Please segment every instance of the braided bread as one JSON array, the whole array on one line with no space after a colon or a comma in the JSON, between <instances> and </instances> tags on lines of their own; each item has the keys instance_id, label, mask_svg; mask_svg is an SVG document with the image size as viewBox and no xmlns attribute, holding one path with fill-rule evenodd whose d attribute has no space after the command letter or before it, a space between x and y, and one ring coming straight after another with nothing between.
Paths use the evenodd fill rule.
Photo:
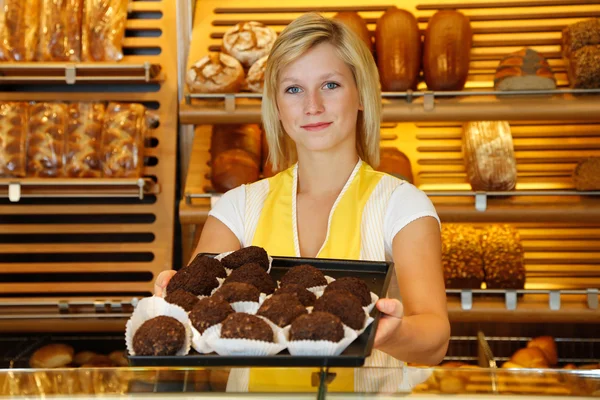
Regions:
<instances>
[{"instance_id":1,"label":"braided bread","mask_svg":"<svg viewBox=\"0 0 600 400\"><path fill-rule=\"evenodd\" d=\"M103 103L74 103L69 106L69 120L67 128L67 144L65 162L65 174L69 177L100 177L102 172L100 160L100 145L105 107Z\"/></svg>"},{"instance_id":2,"label":"braided bread","mask_svg":"<svg viewBox=\"0 0 600 400\"><path fill-rule=\"evenodd\" d=\"M65 131L68 112L66 104L62 103L37 103L30 106L29 125L29 131L27 141L27 172L29 176L42 177L56 177L61 176L64 162L64 157Z\"/></svg>"},{"instance_id":3,"label":"braided bread","mask_svg":"<svg viewBox=\"0 0 600 400\"><path fill-rule=\"evenodd\" d=\"M0 177L21 177L25 176L25 146L27 134L27 103L0 103Z\"/></svg>"}]
</instances>

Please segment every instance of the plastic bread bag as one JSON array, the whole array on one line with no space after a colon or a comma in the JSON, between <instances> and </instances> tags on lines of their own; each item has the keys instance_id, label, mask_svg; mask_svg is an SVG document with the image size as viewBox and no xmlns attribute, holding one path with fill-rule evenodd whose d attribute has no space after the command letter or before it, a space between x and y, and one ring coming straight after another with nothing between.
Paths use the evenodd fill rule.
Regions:
<instances>
[{"instance_id":1,"label":"plastic bread bag","mask_svg":"<svg viewBox=\"0 0 600 400\"><path fill-rule=\"evenodd\" d=\"M24 177L26 173L26 147L28 116L28 105L25 103L0 103L0 177Z\"/></svg>"},{"instance_id":2,"label":"plastic bread bag","mask_svg":"<svg viewBox=\"0 0 600 400\"><path fill-rule=\"evenodd\" d=\"M37 50L40 9L40 0L0 0L0 61L34 61Z\"/></svg>"},{"instance_id":3,"label":"plastic bread bag","mask_svg":"<svg viewBox=\"0 0 600 400\"><path fill-rule=\"evenodd\" d=\"M69 61L76 62L81 60L81 32L83 13L83 0L41 0L42 4L42 9L40 17L39 44L38 60L43 61Z\"/></svg>"},{"instance_id":4,"label":"plastic bread bag","mask_svg":"<svg viewBox=\"0 0 600 400\"><path fill-rule=\"evenodd\" d=\"M102 154L103 172L106 177L124 178L140 176L144 162L143 153L145 137L148 125L144 106L137 103L111 103L107 105L102 134Z\"/></svg>"},{"instance_id":5,"label":"plastic bread bag","mask_svg":"<svg viewBox=\"0 0 600 400\"><path fill-rule=\"evenodd\" d=\"M105 110L105 105L102 103L73 103L69 105L69 119L67 127L67 132L65 158L65 175L68 177L90 178L101 177L102 171L100 156L101 144L101 139Z\"/></svg>"},{"instance_id":6,"label":"plastic bread bag","mask_svg":"<svg viewBox=\"0 0 600 400\"><path fill-rule=\"evenodd\" d=\"M65 133L68 115L67 105L63 103L47 103L43 102L30 105L27 144L27 173L29 176L42 177L57 177L62 175L64 162Z\"/></svg>"},{"instance_id":7,"label":"plastic bread bag","mask_svg":"<svg viewBox=\"0 0 600 400\"><path fill-rule=\"evenodd\" d=\"M123 58L122 43L124 38L128 11L129 0L86 0L82 28L82 61L118 61Z\"/></svg>"}]
</instances>

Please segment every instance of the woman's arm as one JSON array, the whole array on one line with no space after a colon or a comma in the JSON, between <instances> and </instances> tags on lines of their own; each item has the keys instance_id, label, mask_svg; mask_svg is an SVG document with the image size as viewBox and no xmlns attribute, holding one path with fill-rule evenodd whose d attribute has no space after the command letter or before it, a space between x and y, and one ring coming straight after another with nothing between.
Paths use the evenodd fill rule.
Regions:
<instances>
[{"instance_id":1,"label":"woman's arm","mask_svg":"<svg viewBox=\"0 0 600 400\"><path fill-rule=\"evenodd\" d=\"M193 260L198 253L220 253L237 250L241 248L240 242L234 233L222 222L216 218L209 216L202 230L198 244L193 252L192 257L189 261ZM168 270L160 273L155 281L154 289L155 295L162 296L162 292L167 285L171 278L176 272L175 270Z\"/></svg>"},{"instance_id":2,"label":"woman's arm","mask_svg":"<svg viewBox=\"0 0 600 400\"><path fill-rule=\"evenodd\" d=\"M375 341L376 347L396 358L408 362L433 365L441 362L446 353L450 335L450 326L447 313L447 307L441 260L441 241L439 225L434 217L424 217L411 222L397 233L393 241L393 257L403 304L396 300L383 298L376 306L385 314L380 322Z\"/></svg>"}]
</instances>

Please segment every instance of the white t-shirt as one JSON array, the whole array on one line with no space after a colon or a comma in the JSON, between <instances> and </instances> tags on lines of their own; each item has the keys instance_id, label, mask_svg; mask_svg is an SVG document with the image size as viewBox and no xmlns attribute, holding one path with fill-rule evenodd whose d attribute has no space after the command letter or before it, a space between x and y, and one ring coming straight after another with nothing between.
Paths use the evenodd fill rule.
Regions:
<instances>
[{"instance_id":1,"label":"white t-shirt","mask_svg":"<svg viewBox=\"0 0 600 400\"><path fill-rule=\"evenodd\" d=\"M392 193L386 209L383 226L386 257L392 259L392 243L394 238L399 231L411 222L417 219L428 216L434 217L440 223L439 218L432 203L425 193L408 182L403 182ZM240 242L241 247L248 247L251 243L244 243L246 190L244 184L225 193L217 202L209 214L222 222L233 232Z\"/></svg>"}]
</instances>

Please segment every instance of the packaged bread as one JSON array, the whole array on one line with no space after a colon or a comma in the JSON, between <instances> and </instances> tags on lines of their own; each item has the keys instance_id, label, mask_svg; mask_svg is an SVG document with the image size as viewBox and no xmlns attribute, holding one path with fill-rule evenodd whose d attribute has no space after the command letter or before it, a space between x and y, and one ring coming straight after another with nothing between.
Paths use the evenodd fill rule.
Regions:
<instances>
[{"instance_id":1,"label":"packaged bread","mask_svg":"<svg viewBox=\"0 0 600 400\"><path fill-rule=\"evenodd\" d=\"M34 61L38 42L38 37L40 10L40 0L2 0L0 3L0 61Z\"/></svg>"},{"instance_id":2,"label":"packaged bread","mask_svg":"<svg viewBox=\"0 0 600 400\"><path fill-rule=\"evenodd\" d=\"M534 50L529 48L524 48L516 52L510 54L501 60L494 76L494 86L496 90L502 91L525 90L551 90L556 89L556 81L551 68L547 60L540 54Z\"/></svg>"},{"instance_id":3,"label":"packaged bread","mask_svg":"<svg viewBox=\"0 0 600 400\"><path fill-rule=\"evenodd\" d=\"M397 149L395 148L382 147L380 150L380 163L376 170L387 173L412 184L414 180L413 179L412 169L410 161L406 155Z\"/></svg>"},{"instance_id":4,"label":"packaged bread","mask_svg":"<svg viewBox=\"0 0 600 400\"><path fill-rule=\"evenodd\" d=\"M421 36L416 18L409 12L391 6L377 21L375 37L375 41L377 56L377 63L379 71L382 91L392 92L397 91L405 91L409 89L416 89L421 66Z\"/></svg>"},{"instance_id":5,"label":"packaged bread","mask_svg":"<svg viewBox=\"0 0 600 400\"><path fill-rule=\"evenodd\" d=\"M474 191L505 191L514 189L517 179L517 169L511 131L507 121L476 121L465 123L463 129L463 140L462 145L468 181Z\"/></svg>"},{"instance_id":6,"label":"packaged bread","mask_svg":"<svg viewBox=\"0 0 600 400\"><path fill-rule=\"evenodd\" d=\"M46 103L42 102L33 104L30 107L27 143L27 175L38 177L58 177L63 175L64 156L65 144L65 134L68 116L67 105L63 103Z\"/></svg>"},{"instance_id":7,"label":"packaged bread","mask_svg":"<svg viewBox=\"0 0 600 400\"><path fill-rule=\"evenodd\" d=\"M600 18L593 18L577 22L567 26L562 31L562 52L564 58L569 58L572 53L585 46L592 45L596 45L600 44Z\"/></svg>"},{"instance_id":8,"label":"packaged bread","mask_svg":"<svg viewBox=\"0 0 600 400\"><path fill-rule=\"evenodd\" d=\"M472 43L472 31L469 19L459 11L451 10L442 10L435 13L429 21L425 34L423 57L423 69L425 81L429 90L443 91L448 90L463 90L468 77L470 57Z\"/></svg>"},{"instance_id":9,"label":"packaged bread","mask_svg":"<svg viewBox=\"0 0 600 400\"><path fill-rule=\"evenodd\" d=\"M83 61L118 61L123 58L122 43L124 39L129 0L86 0L82 28L82 57Z\"/></svg>"},{"instance_id":10,"label":"packaged bread","mask_svg":"<svg viewBox=\"0 0 600 400\"><path fill-rule=\"evenodd\" d=\"M373 52L374 48L372 39L371 34L368 29L366 21L356 12L350 11L345 11L337 13L333 18L343 23L359 37L366 45L371 53Z\"/></svg>"},{"instance_id":11,"label":"packaged bread","mask_svg":"<svg viewBox=\"0 0 600 400\"><path fill-rule=\"evenodd\" d=\"M134 103L118 103L110 102L106 108L102 133L102 145L101 150L104 176L117 178L140 177L144 163L143 151L147 125L144 105Z\"/></svg>"},{"instance_id":12,"label":"packaged bread","mask_svg":"<svg viewBox=\"0 0 600 400\"><path fill-rule=\"evenodd\" d=\"M600 190L600 157L591 157L579 161L573 172L573 179L576 190L583 191L587 191Z\"/></svg>"},{"instance_id":13,"label":"packaged bread","mask_svg":"<svg viewBox=\"0 0 600 400\"><path fill-rule=\"evenodd\" d=\"M73 103L69 105L69 120L67 126L67 131L65 165L65 173L67 177L100 177L102 174L102 169L100 153L101 147L101 138L104 119L105 107L104 103Z\"/></svg>"},{"instance_id":14,"label":"packaged bread","mask_svg":"<svg viewBox=\"0 0 600 400\"><path fill-rule=\"evenodd\" d=\"M481 242L483 258L483 264L486 287L492 289L523 289L526 281L526 272L524 262L524 252L519 233L517 229L509 225L489 225L483 231L481 235Z\"/></svg>"},{"instance_id":15,"label":"packaged bread","mask_svg":"<svg viewBox=\"0 0 600 400\"><path fill-rule=\"evenodd\" d=\"M0 103L0 177L24 177L26 174L26 146L28 118L28 105L25 103L8 102L10 103Z\"/></svg>"},{"instance_id":16,"label":"packaged bread","mask_svg":"<svg viewBox=\"0 0 600 400\"><path fill-rule=\"evenodd\" d=\"M244 84L245 80L245 75L243 67L238 60L231 56L221 52L219 53L211 53L194 63L191 68L187 71L186 80L190 92L221 93L235 93L240 91Z\"/></svg>"},{"instance_id":17,"label":"packaged bread","mask_svg":"<svg viewBox=\"0 0 600 400\"><path fill-rule=\"evenodd\" d=\"M583 89L595 89L600 88L600 45L589 45L574 51L566 61L567 65L567 69L570 85L572 88Z\"/></svg>"},{"instance_id":18,"label":"packaged bread","mask_svg":"<svg viewBox=\"0 0 600 400\"><path fill-rule=\"evenodd\" d=\"M237 59L245 68L249 68L259 59L269 54L277 37L276 32L271 28L259 22L253 21L247 22L240 22L225 32L223 38L223 52Z\"/></svg>"},{"instance_id":19,"label":"packaged bread","mask_svg":"<svg viewBox=\"0 0 600 400\"><path fill-rule=\"evenodd\" d=\"M462 224L443 224L441 233L442 243L442 263L446 288L453 289L480 289L484 280L483 257L481 245L481 234L479 230L471 226Z\"/></svg>"},{"instance_id":20,"label":"packaged bread","mask_svg":"<svg viewBox=\"0 0 600 400\"><path fill-rule=\"evenodd\" d=\"M45 61L69 61L76 62L81 60L81 38L83 11L83 0L41 0L42 4L42 10L40 14L40 23L38 60Z\"/></svg>"},{"instance_id":21,"label":"packaged bread","mask_svg":"<svg viewBox=\"0 0 600 400\"><path fill-rule=\"evenodd\" d=\"M257 93L262 93L264 88L264 76L268 58L268 56L265 56L255 62L250 68L245 79L245 89Z\"/></svg>"}]
</instances>

